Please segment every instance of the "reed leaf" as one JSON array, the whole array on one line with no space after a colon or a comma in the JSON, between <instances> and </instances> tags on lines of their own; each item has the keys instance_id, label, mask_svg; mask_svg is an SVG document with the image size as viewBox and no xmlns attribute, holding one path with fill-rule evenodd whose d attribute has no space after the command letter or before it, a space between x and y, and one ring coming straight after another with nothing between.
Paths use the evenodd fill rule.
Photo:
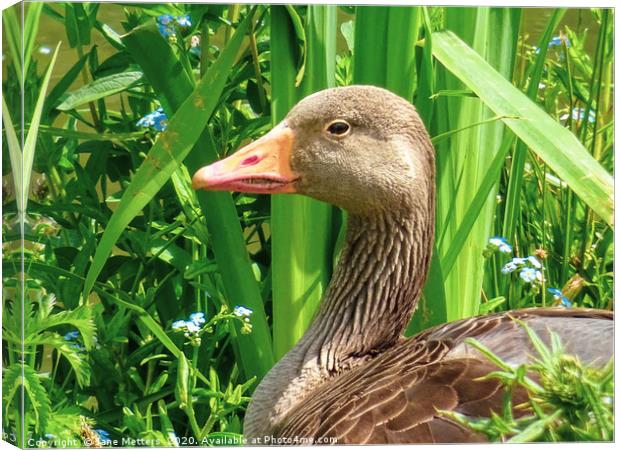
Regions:
<instances>
[{"instance_id":1,"label":"reed leaf","mask_svg":"<svg viewBox=\"0 0 620 450\"><path fill-rule=\"evenodd\" d=\"M309 326L329 281L333 241L331 237L333 207L310 198L294 195L276 195L271 198L272 262L272 283L274 323L273 328L274 351L276 358L283 356L298 340ZM281 7L272 7L271 25L272 85L272 115L274 124L281 120L291 107L304 96L335 84L336 11L334 6L309 5L305 25L305 72L313 75L304 77L301 82L301 96L294 91L295 73L298 50L294 44L297 31L289 11L283 11Z\"/></svg>"},{"instance_id":2,"label":"reed leaf","mask_svg":"<svg viewBox=\"0 0 620 450\"><path fill-rule=\"evenodd\" d=\"M451 137L450 142L437 143L437 163L438 177L437 214L438 220L437 235L447 300L447 319L452 320L477 314L480 302L480 293L484 274L482 253L490 233L495 206L495 193L499 179L495 178L491 189L478 206L477 214L472 216L471 193L479 190L491 162L498 152L504 131L502 123L494 120L492 113L479 100L468 95L462 82L439 66L436 71L436 90L460 93L452 96L438 98L431 127L433 134L440 135L449 130L463 130ZM511 77L516 47L520 10L500 8L460 8L446 10L446 27L452 30L476 49L490 65L496 66L505 79ZM470 227L456 240L460 225L469 220ZM445 256L447 251L457 249L457 253L450 253L456 260L448 262L451 267L446 266ZM434 33L431 38L434 54L436 45ZM484 126L471 126L485 122Z\"/></svg>"},{"instance_id":3,"label":"reed leaf","mask_svg":"<svg viewBox=\"0 0 620 450\"><path fill-rule=\"evenodd\" d=\"M529 99L496 71L475 52L453 33L449 31L433 33L434 44L433 53L440 62L476 93L482 102L497 114L505 117L503 121L527 146L549 165L589 207L609 225L613 227L613 180L610 174L592 157L575 136ZM522 119L507 118L519 115Z\"/></svg>"}]
</instances>

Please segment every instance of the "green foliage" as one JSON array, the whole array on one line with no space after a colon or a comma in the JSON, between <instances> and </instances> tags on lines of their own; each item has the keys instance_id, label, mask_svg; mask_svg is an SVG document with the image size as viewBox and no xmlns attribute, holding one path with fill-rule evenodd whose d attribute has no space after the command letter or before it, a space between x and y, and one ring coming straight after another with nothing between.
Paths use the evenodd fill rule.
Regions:
<instances>
[{"instance_id":1,"label":"green foliage","mask_svg":"<svg viewBox=\"0 0 620 450\"><path fill-rule=\"evenodd\" d=\"M613 167L613 11L604 9L579 10L591 24L568 28L564 9L551 13L535 48L529 42L523 10L498 8L279 6L153 4L31 3L25 11L24 30L20 28L21 5L3 11L7 74L3 85L3 257L3 426L17 446L35 438L36 446L84 446L86 441L110 444L165 446L240 444L244 410L258 381L304 332L316 311L342 244L346 214L310 199L192 191L190 179L194 171L262 135L302 97L321 88L365 82L385 86L414 102L432 136L438 159L438 224L433 260L421 307L408 332L463 316L517 307L559 304L612 309L614 232L611 226L610 174ZM580 439L609 436L609 408L592 403L608 393L610 367L598 372L552 355L555 366L539 366L561 382L547 386L554 396L536 398L541 412L519 425L527 438ZM501 272L513 257L537 256L541 268L522 265L510 275ZM51 20L62 26L61 47L40 40ZM518 436L508 418L492 417L505 438ZM488 243L492 235L503 235L512 248L506 253ZM522 281L521 271L525 266L541 274L533 284ZM573 383L573 372L591 384ZM575 429L559 427L570 416ZM43 45L56 49L46 56ZM592 411L600 420L578 411Z\"/></svg>"},{"instance_id":2,"label":"green foliage","mask_svg":"<svg viewBox=\"0 0 620 450\"><path fill-rule=\"evenodd\" d=\"M469 339L467 343L482 353L501 370L488 374L484 379L496 379L501 381L506 391L501 414L494 413L489 419L469 418L453 411L444 413L462 424L487 436L490 440L516 443L531 442L612 441L614 426L613 403L614 395L613 360L598 368L587 366L576 357L565 352L557 334L551 333L551 347L547 347L538 335L524 323L520 323L527 333L539 356L533 362L515 367L508 365L482 344L474 339ZM526 404L513 405L510 394L518 386L524 388L529 396ZM520 418L513 417L513 409L516 405L523 414Z\"/></svg>"}]
</instances>

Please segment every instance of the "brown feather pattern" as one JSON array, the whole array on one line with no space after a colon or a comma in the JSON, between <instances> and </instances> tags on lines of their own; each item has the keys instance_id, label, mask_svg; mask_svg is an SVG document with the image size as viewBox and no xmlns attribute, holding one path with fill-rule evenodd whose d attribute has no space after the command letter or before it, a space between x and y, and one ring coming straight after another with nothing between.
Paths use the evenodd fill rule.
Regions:
<instances>
[{"instance_id":1,"label":"brown feather pattern","mask_svg":"<svg viewBox=\"0 0 620 450\"><path fill-rule=\"evenodd\" d=\"M275 435L319 438L334 437L339 444L362 443L424 443L447 442L480 442L484 437L438 414L442 410L454 411L473 417L486 417L493 411L500 412L504 388L495 380L477 380L482 376L497 368L480 356L450 358L450 351L467 337L482 338L491 332L503 328L505 332L519 333L520 327L510 317L519 319L531 324L542 318L588 318L612 323L613 313L582 309L537 308L510 312L510 316L499 314L462 320L429 330L413 338L401 342L362 366L337 376L315 391L310 398L292 411ZM514 405L527 400L526 392L517 389L513 394ZM564 335L577 330L564 330L560 325L554 331ZM514 411L517 417L524 412Z\"/></svg>"}]
</instances>

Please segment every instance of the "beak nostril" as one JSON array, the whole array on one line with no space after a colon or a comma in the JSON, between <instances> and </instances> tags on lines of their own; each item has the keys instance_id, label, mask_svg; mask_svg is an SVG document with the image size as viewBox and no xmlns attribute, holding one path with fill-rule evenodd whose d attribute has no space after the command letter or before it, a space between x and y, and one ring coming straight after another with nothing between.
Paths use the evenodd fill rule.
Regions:
<instances>
[{"instance_id":1,"label":"beak nostril","mask_svg":"<svg viewBox=\"0 0 620 450\"><path fill-rule=\"evenodd\" d=\"M249 166L254 165L260 161L260 160L259 156L255 155L248 157L241 162L241 166Z\"/></svg>"}]
</instances>

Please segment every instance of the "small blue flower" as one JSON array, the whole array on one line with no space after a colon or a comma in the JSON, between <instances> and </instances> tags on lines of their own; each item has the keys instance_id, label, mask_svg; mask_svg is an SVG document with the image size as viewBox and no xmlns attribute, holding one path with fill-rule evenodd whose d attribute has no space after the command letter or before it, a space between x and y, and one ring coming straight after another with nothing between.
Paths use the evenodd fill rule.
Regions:
<instances>
[{"instance_id":1,"label":"small blue flower","mask_svg":"<svg viewBox=\"0 0 620 450\"><path fill-rule=\"evenodd\" d=\"M538 271L533 268L528 267L524 267L520 272L519 275L521 279L527 283L531 283L535 281L538 278L537 273Z\"/></svg>"},{"instance_id":2,"label":"small blue flower","mask_svg":"<svg viewBox=\"0 0 620 450\"><path fill-rule=\"evenodd\" d=\"M196 325L199 326L205 323L205 316L203 312L198 312L191 314L189 317L190 321Z\"/></svg>"},{"instance_id":3,"label":"small blue flower","mask_svg":"<svg viewBox=\"0 0 620 450\"><path fill-rule=\"evenodd\" d=\"M172 15L168 14L164 14L157 17L156 21L161 24L163 25L167 25L171 24L174 20L174 18Z\"/></svg>"},{"instance_id":4,"label":"small blue flower","mask_svg":"<svg viewBox=\"0 0 620 450\"><path fill-rule=\"evenodd\" d=\"M185 323L187 331L190 333L198 333L200 330L200 326L193 322L187 322Z\"/></svg>"},{"instance_id":5,"label":"small blue flower","mask_svg":"<svg viewBox=\"0 0 620 450\"><path fill-rule=\"evenodd\" d=\"M44 437L46 438L44 439L50 440L54 439L57 437L53 434L49 433L45 433Z\"/></svg>"},{"instance_id":6,"label":"small blue flower","mask_svg":"<svg viewBox=\"0 0 620 450\"><path fill-rule=\"evenodd\" d=\"M110 435L106 430L100 429L96 429L94 430L98 435L99 437L102 442L103 443L111 441Z\"/></svg>"},{"instance_id":7,"label":"small blue flower","mask_svg":"<svg viewBox=\"0 0 620 450\"><path fill-rule=\"evenodd\" d=\"M501 245L503 243L507 243L507 239L504 237L498 236L496 236L489 239L489 243L492 245L497 246Z\"/></svg>"},{"instance_id":8,"label":"small blue flower","mask_svg":"<svg viewBox=\"0 0 620 450\"><path fill-rule=\"evenodd\" d=\"M178 16L176 19L176 23L181 27L191 27L191 23L189 15L185 15L181 16Z\"/></svg>"},{"instance_id":9,"label":"small blue flower","mask_svg":"<svg viewBox=\"0 0 620 450\"><path fill-rule=\"evenodd\" d=\"M547 291L551 294L552 294L554 300L560 304L565 307L572 307L572 302L565 296L563 294L561 290L556 288L548 288Z\"/></svg>"},{"instance_id":10,"label":"small blue flower","mask_svg":"<svg viewBox=\"0 0 620 450\"><path fill-rule=\"evenodd\" d=\"M535 256L528 256L527 260L534 268L539 269L543 266L541 264Z\"/></svg>"},{"instance_id":11,"label":"small blue flower","mask_svg":"<svg viewBox=\"0 0 620 450\"><path fill-rule=\"evenodd\" d=\"M76 330L68 332L64 335L64 339L65 341L69 341L76 340L79 336L79 332Z\"/></svg>"},{"instance_id":12,"label":"small blue flower","mask_svg":"<svg viewBox=\"0 0 620 450\"><path fill-rule=\"evenodd\" d=\"M506 243L502 243L498 248L499 252L507 254L512 253L512 246Z\"/></svg>"},{"instance_id":13,"label":"small blue flower","mask_svg":"<svg viewBox=\"0 0 620 450\"><path fill-rule=\"evenodd\" d=\"M169 26L158 24L158 29L161 35L166 38L169 38L176 35L174 29Z\"/></svg>"},{"instance_id":14,"label":"small blue flower","mask_svg":"<svg viewBox=\"0 0 620 450\"><path fill-rule=\"evenodd\" d=\"M512 261L510 261L503 266L501 270L502 274L507 274L511 273L517 269L518 267L519 266Z\"/></svg>"},{"instance_id":15,"label":"small blue flower","mask_svg":"<svg viewBox=\"0 0 620 450\"><path fill-rule=\"evenodd\" d=\"M172 329L177 330L182 329L186 327L186 322L183 320L177 320L179 321L175 321L172 325Z\"/></svg>"},{"instance_id":16,"label":"small blue flower","mask_svg":"<svg viewBox=\"0 0 620 450\"><path fill-rule=\"evenodd\" d=\"M246 308L242 306L236 306L233 312L235 316L240 317L248 317L254 312L250 309Z\"/></svg>"},{"instance_id":17,"label":"small blue flower","mask_svg":"<svg viewBox=\"0 0 620 450\"><path fill-rule=\"evenodd\" d=\"M161 107L139 119L136 125L140 127L146 128L151 127L158 131L164 131L167 127L168 123L168 118Z\"/></svg>"},{"instance_id":18,"label":"small blue flower","mask_svg":"<svg viewBox=\"0 0 620 450\"><path fill-rule=\"evenodd\" d=\"M499 236L491 237L488 242L488 246L493 249L493 248L498 250L502 253L512 253L512 246L508 243L506 238Z\"/></svg>"},{"instance_id":19,"label":"small blue flower","mask_svg":"<svg viewBox=\"0 0 620 450\"><path fill-rule=\"evenodd\" d=\"M548 47L559 46L561 46L564 42L568 48L571 46L570 41L566 36L562 35L561 36L557 36L553 37L549 43Z\"/></svg>"}]
</instances>

